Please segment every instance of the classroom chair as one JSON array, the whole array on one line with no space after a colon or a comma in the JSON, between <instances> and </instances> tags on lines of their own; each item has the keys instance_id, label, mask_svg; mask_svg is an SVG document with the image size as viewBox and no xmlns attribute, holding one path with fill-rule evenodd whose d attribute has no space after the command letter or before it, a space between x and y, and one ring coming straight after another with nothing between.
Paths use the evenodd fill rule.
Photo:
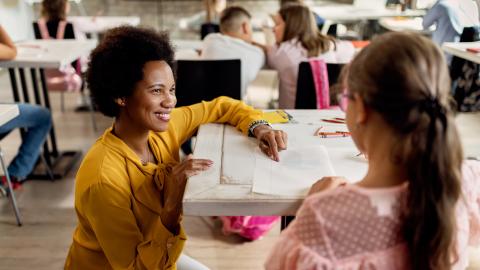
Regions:
<instances>
[{"instance_id":1,"label":"classroom chair","mask_svg":"<svg viewBox=\"0 0 480 270\"><path fill-rule=\"evenodd\" d=\"M297 82L297 87L295 105L295 109L318 109L317 104L317 98L315 85L312 70L309 62L307 61L299 64L299 70ZM327 63L326 65L328 81L328 87L330 88L330 92L329 96L331 103L331 105L336 103L335 96L336 92L331 90L332 86L336 84L341 70L345 64L337 64Z\"/></svg>"},{"instance_id":2,"label":"classroom chair","mask_svg":"<svg viewBox=\"0 0 480 270\"><path fill-rule=\"evenodd\" d=\"M209 101L217 97L226 96L237 99L241 99L241 63L240 59L234 59L230 60L178 60L176 63L177 77L176 84L177 106L186 106L198 103L202 101ZM183 152L186 154L192 153L191 145L191 141L189 140L181 146Z\"/></svg>"},{"instance_id":3,"label":"classroom chair","mask_svg":"<svg viewBox=\"0 0 480 270\"><path fill-rule=\"evenodd\" d=\"M208 101L220 96L228 96L237 99L241 99L241 63L240 59L233 59L231 60L179 60L176 62L177 76L176 86L177 106L187 106L204 101Z\"/></svg>"},{"instance_id":4,"label":"classroom chair","mask_svg":"<svg viewBox=\"0 0 480 270\"><path fill-rule=\"evenodd\" d=\"M201 36L201 40L203 40L208 34L212 33L216 33L220 32L220 29L218 24L212 23L205 23L201 25L201 30L200 34Z\"/></svg>"}]
</instances>

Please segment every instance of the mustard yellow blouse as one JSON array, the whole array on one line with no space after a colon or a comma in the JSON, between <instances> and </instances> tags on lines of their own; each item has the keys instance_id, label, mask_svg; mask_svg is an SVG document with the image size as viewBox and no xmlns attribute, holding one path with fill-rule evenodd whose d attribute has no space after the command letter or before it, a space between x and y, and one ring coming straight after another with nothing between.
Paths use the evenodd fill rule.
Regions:
<instances>
[{"instance_id":1,"label":"mustard yellow blouse","mask_svg":"<svg viewBox=\"0 0 480 270\"><path fill-rule=\"evenodd\" d=\"M152 150L159 164L142 165L137 155L121 140L112 133L111 127L100 137L87 153L76 176L75 195L75 207L78 219L78 223L73 236L73 241L66 260L65 269L91 270L100 269L176 269L175 263L183 248L186 236L181 226L179 233L175 234L164 227L160 218L163 206L162 200L166 195L161 187L169 179L163 176L169 164L179 163L179 146L194 133L201 124L213 122L231 124L246 134L251 123L262 118L262 113L238 101L223 96L210 102L203 102L192 106L176 108L172 112L168 130L160 133L151 132L148 139Z\"/></svg>"}]
</instances>

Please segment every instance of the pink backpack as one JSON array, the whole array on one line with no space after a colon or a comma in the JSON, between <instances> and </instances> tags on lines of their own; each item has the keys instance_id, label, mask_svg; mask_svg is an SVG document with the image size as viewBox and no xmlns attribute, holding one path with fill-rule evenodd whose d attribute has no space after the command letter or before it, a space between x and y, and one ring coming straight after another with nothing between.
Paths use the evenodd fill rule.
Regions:
<instances>
[{"instance_id":1,"label":"pink backpack","mask_svg":"<svg viewBox=\"0 0 480 270\"><path fill-rule=\"evenodd\" d=\"M330 103L329 82L328 78L327 65L323 60L313 58L308 61L311 67L316 93L316 97L317 109L330 109Z\"/></svg>"},{"instance_id":2,"label":"pink backpack","mask_svg":"<svg viewBox=\"0 0 480 270\"><path fill-rule=\"evenodd\" d=\"M61 91L78 91L81 89L82 81L80 74L81 74L80 61L77 61L77 65L76 69L69 65L60 69L45 69L45 74L47 86L48 90ZM53 39L49 34L45 19L40 19L37 21L42 39ZM67 22L65 21L60 21L58 25L56 39L63 39Z\"/></svg>"},{"instance_id":3,"label":"pink backpack","mask_svg":"<svg viewBox=\"0 0 480 270\"><path fill-rule=\"evenodd\" d=\"M249 240L256 240L260 238L268 232L272 227L280 218L277 216L221 216L220 218L223 222L223 233L227 235L235 233Z\"/></svg>"}]
</instances>

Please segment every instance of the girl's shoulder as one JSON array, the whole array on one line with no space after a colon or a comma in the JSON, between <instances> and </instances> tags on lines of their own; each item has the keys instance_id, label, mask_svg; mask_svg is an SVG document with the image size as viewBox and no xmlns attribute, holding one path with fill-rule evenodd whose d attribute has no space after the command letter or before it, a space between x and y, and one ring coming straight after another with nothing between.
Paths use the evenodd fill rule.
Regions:
<instances>
[{"instance_id":1,"label":"girl's shoulder","mask_svg":"<svg viewBox=\"0 0 480 270\"><path fill-rule=\"evenodd\" d=\"M304 207L314 209L317 215L321 216L325 219L342 217L349 219L353 222L356 220L361 220L366 216L370 216L371 220L384 216L389 216L397 220L407 193L407 184L388 188L364 188L351 184L346 186L314 194L306 198L304 202Z\"/></svg>"}]
</instances>

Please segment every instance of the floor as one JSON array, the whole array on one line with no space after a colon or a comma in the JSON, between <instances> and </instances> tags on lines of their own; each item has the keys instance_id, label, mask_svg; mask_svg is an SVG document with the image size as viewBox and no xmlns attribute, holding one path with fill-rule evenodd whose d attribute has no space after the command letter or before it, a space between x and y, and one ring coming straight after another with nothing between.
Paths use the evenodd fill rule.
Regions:
<instances>
[{"instance_id":1,"label":"floor","mask_svg":"<svg viewBox=\"0 0 480 270\"><path fill-rule=\"evenodd\" d=\"M73 206L74 178L76 169L75 167L66 178L58 181L28 181L20 191L16 192L24 225L17 228L11 206L5 198L0 198L0 270L36 269L41 270L62 269L76 222L76 218ZM185 253L199 260L212 269L261 269L264 261L279 234L279 223L262 239L252 242L244 241L236 236L226 236L222 234L220 222L209 217L185 217L184 223L189 239L185 249ZM78 100L78 94L66 94L66 112L60 112L60 95L53 93L51 97L53 108L53 116L60 150L80 149L85 153L102 131L94 132L90 120L89 114L72 112ZM262 74L249 91L249 102L261 108L266 108L270 99L276 95L270 89L277 86L273 74L262 70ZM468 155L480 157L480 141L477 137L480 132L480 114L461 115L462 132L474 135L469 137L472 147L466 149ZM18 132L14 132L0 142L8 162L20 144ZM0 72L0 100L4 102L12 101L9 83L5 72ZM100 131L111 125L111 119L96 114L96 120Z\"/></svg>"}]
</instances>

